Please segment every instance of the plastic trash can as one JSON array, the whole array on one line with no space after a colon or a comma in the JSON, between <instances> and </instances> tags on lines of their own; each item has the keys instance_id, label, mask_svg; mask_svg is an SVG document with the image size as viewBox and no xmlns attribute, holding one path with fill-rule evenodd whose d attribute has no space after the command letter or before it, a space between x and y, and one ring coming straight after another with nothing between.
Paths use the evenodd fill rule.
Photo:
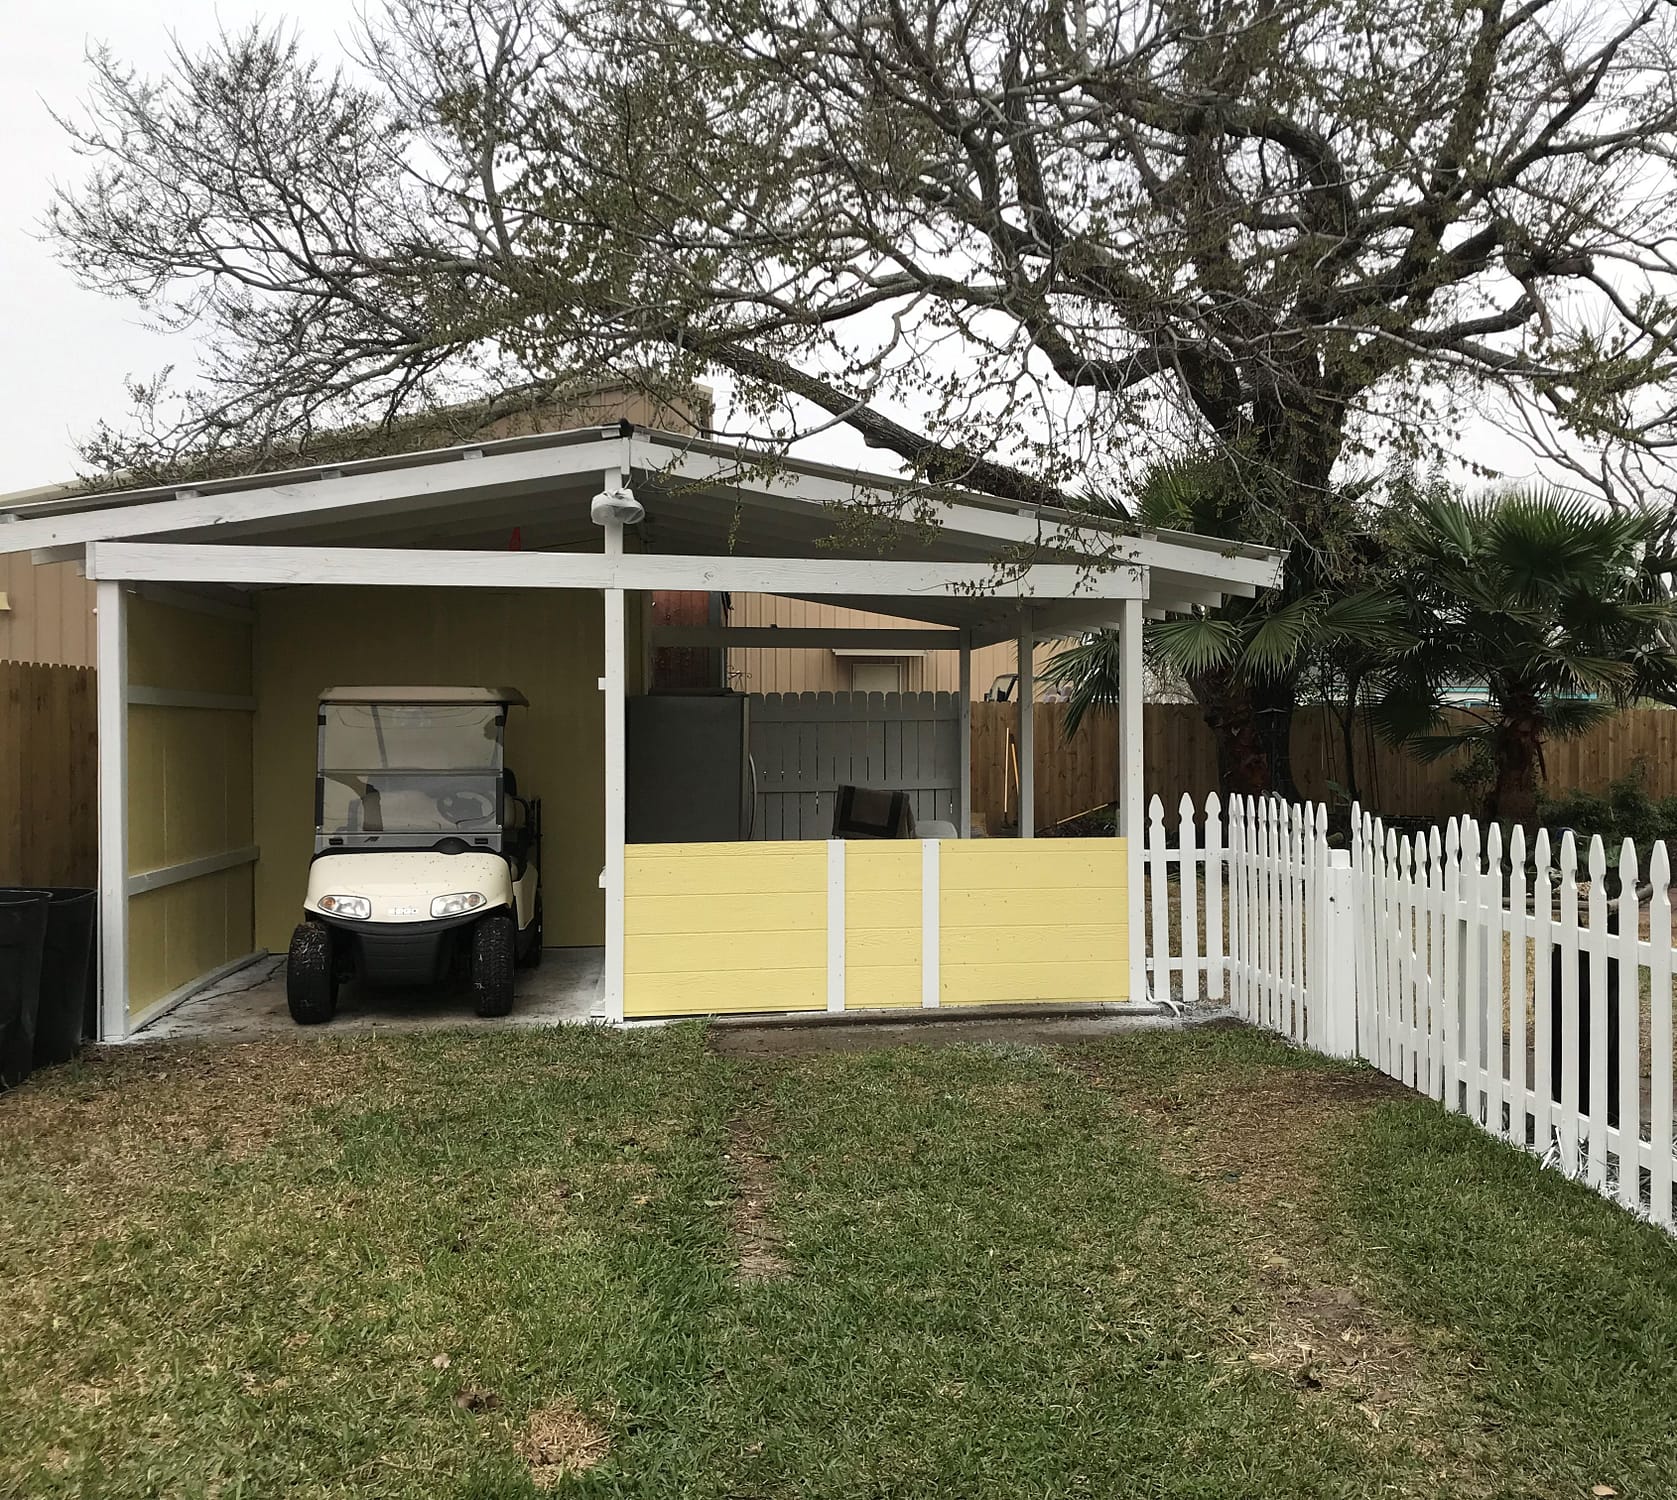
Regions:
<instances>
[{"instance_id":1,"label":"plastic trash can","mask_svg":"<svg viewBox=\"0 0 1677 1500\"><path fill-rule=\"evenodd\" d=\"M97 894L90 888L47 888L48 916L40 982L33 1059L35 1069L62 1063L75 1056L88 1036L87 1023L94 995L93 943Z\"/></svg>"},{"instance_id":2,"label":"plastic trash can","mask_svg":"<svg viewBox=\"0 0 1677 1500\"><path fill-rule=\"evenodd\" d=\"M28 1077L32 1067L42 968L50 901L44 892L0 892L0 1088L16 1087Z\"/></svg>"}]
</instances>

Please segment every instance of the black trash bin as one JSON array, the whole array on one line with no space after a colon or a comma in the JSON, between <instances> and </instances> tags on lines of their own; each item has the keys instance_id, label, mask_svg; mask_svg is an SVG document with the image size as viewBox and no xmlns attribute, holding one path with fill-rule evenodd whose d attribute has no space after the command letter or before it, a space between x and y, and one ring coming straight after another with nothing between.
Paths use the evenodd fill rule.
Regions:
<instances>
[{"instance_id":1,"label":"black trash bin","mask_svg":"<svg viewBox=\"0 0 1677 1500\"><path fill-rule=\"evenodd\" d=\"M41 975L33 1057L34 1068L62 1063L74 1057L90 1033L86 1028L94 997L93 944L96 894L91 888L47 888L48 918Z\"/></svg>"},{"instance_id":2,"label":"black trash bin","mask_svg":"<svg viewBox=\"0 0 1677 1500\"><path fill-rule=\"evenodd\" d=\"M0 1088L11 1088L23 1082L31 1072L39 998L41 974L50 902L45 892L0 892Z\"/></svg>"}]
</instances>

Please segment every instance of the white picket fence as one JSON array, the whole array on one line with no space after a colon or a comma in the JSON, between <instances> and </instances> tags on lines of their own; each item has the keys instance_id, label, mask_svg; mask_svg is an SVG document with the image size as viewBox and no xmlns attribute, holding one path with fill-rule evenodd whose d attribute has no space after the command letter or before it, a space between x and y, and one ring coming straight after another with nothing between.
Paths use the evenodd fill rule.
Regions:
<instances>
[{"instance_id":1,"label":"white picket fence","mask_svg":"<svg viewBox=\"0 0 1677 1500\"><path fill-rule=\"evenodd\" d=\"M1190 1001L1227 997L1231 1010L1253 1023L1335 1057L1358 1057L1668 1229L1674 1225L1673 1053L1674 977L1670 858L1663 844L1655 845L1644 872L1629 840L1611 869L1624 900L1610 900L1608 850L1593 838L1582 867L1570 833L1554 851L1546 831L1532 841L1462 817L1422 835L1398 834L1353 809L1349 849L1331 846L1326 809L1266 799L1208 799L1201 816L1185 796L1168 833L1158 798L1151 805L1146 853L1149 952L1155 994Z\"/></svg>"}]
</instances>

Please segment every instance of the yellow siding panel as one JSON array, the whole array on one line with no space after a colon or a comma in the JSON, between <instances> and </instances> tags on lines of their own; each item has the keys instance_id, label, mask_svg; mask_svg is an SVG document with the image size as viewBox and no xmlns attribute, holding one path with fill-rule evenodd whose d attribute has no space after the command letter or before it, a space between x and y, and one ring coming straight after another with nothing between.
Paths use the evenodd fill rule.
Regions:
<instances>
[{"instance_id":1,"label":"yellow siding panel","mask_svg":"<svg viewBox=\"0 0 1677 1500\"><path fill-rule=\"evenodd\" d=\"M626 905L626 931L629 938L690 933L705 934L714 931L717 908L715 893L691 893L676 895L643 894L636 890ZM823 925L826 919L826 895L824 886L820 892L781 893L767 892L754 896L754 916L768 931L802 930Z\"/></svg>"},{"instance_id":2,"label":"yellow siding panel","mask_svg":"<svg viewBox=\"0 0 1677 1500\"><path fill-rule=\"evenodd\" d=\"M826 846L822 843L761 843L629 846L625 866L625 1014L633 1016L702 1014L823 1009L826 1002Z\"/></svg>"},{"instance_id":3,"label":"yellow siding panel","mask_svg":"<svg viewBox=\"0 0 1677 1500\"><path fill-rule=\"evenodd\" d=\"M940 867L940 1004L947 1005L1025 1002L1119 1001L1129 997L1126 840L1102 840L974 841L942 845Z\"/></svg>"},{"instance_id":4,"label":"yellow siding panel","mask_svg":"<svg viewBox=\"0 0 1677 1500\"><path fill-rule=\"evenodd\" d=\"M1016 963L996 962L945 965L941 972L941 1004L946 1007L1000 1003L1055 1003L1116 1002L1128 999L1127 966L1120 962L1069 961L1060 963Z\"/></svg>"},{"instance_id":5,"label":"yellow siding panel","mask_svg":"<svg viewBox=\"0 0 1677 1500\"><path fill-rule=\"evenodd\" d=\"M177 608L140 596L131 596L128 602L129 681L132 685L248 696L252 691L252 625L195 610Z\"/></svg>"},{"instance_id":6,"label":"yellow siding panel","mask_svg":"<svg viewBox=\"0 0 1677 1500\"><path fill-rule=\"evenodd\" d=\"M845 991L847 1008L918 1007L921 1003L921 889L922 849L919 842L853 842L846 845L846 936Z\"/></svg>"},{"instance_id":7,"label":"yellow siding panel","mask_svg":"<svg viewBox=\"0 0 1677 1500\"><path fill-rule=\"evenodd\" d=\"M252 872L243 866L136 895L129 903L129 1012L135 1016L159 999L217 967L251 952Z\"/></svg>"}]
</instances>

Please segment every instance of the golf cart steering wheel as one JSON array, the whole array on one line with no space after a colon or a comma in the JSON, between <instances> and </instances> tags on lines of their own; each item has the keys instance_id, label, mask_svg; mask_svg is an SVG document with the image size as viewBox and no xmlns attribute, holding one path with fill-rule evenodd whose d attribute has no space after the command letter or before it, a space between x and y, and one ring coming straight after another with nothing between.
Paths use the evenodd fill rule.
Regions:
<instances>
[{"instance_id":1,"label":"golf cart steering wheel","mask_svg":"<svg viewBox=\"0 0 1677 1500\"><path fill-rule=\"evenodd\" d=\"M440 814L448 821L458 826L473 822L482 822L492 817L494 808L492 798L485 793L468 790L452 790L438 797L437 806Z\"/></svg>"}]
</instances>

